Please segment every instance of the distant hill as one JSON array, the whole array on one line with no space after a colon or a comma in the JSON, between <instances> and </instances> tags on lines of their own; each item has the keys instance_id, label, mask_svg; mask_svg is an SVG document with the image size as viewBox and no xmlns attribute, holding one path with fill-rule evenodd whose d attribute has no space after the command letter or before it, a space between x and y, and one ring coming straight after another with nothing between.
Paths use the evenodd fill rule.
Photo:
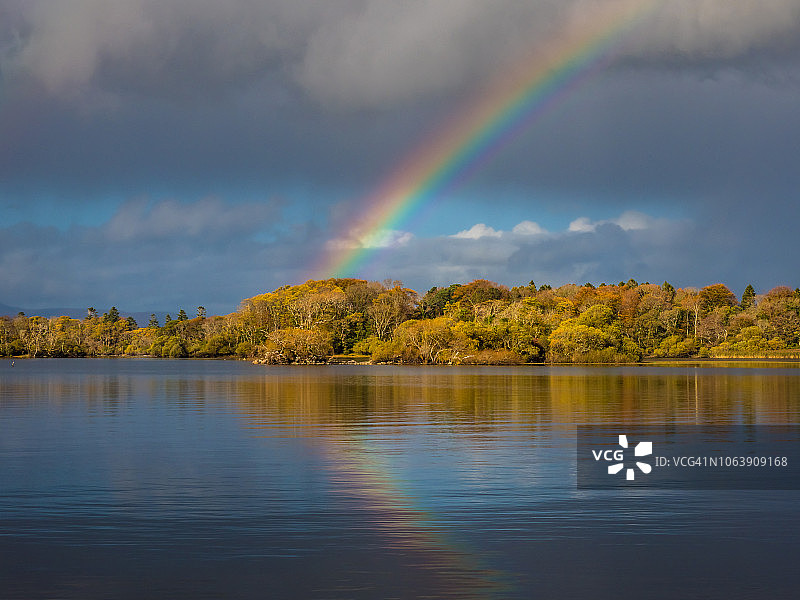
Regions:
<instances>
[{"instance_id":1,"label":"distant hill","mask_svg":"<svg viewBox=\"0 0 800 600\"><path fill-rule=\"evenodd\" d=\"M22 308L10 306L0 302L0 316L16 316L20 311L25 312Z\"/></svg>"}]
</instances>

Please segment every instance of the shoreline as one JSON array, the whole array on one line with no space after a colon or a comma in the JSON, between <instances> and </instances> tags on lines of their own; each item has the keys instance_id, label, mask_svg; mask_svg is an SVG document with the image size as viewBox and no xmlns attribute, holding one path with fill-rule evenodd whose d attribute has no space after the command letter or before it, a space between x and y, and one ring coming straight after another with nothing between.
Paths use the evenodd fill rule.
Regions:
<instances>
[{"instance_id":1,"label":"shoreline","mask_svg":"<svg viewBox=\"0 0 800 600\"><path fill-rule=\"evenodd\" d=\"M327 361L283 363L270 363L263 359L231 357L195 357L173 358L150 355L107 355L103 356L64 356L60 357L40 356L35 357L25 356L2 357L6 362L41 360L119 360L123 359L138 360L216 361L231 362L246 362L254 365L269 367L276 366L291 367L314 366L383 366L416 367L544 367L552 366L563 367L604 367L669 366L711 366L715 364L782 363L800 365L800 356L780 357L775 356L671 358L660 357L654 358L645 358L637 362L621 362L617 363L595 362L580 363L576 362L535 362L512 364L443 364L380 362L374 363L361 356L350 358L341 355Z\"/></svg>"}]
</instances>

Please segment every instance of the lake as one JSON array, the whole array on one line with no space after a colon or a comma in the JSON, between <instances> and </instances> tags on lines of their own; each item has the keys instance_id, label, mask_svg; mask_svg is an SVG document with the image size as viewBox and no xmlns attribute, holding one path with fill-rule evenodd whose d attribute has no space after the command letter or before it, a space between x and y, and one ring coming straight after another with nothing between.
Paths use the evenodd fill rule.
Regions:
<instances>
[{"instance_id":1,"label":"lake","mask_svg":"<svg viewBox=\"0 0 800 600\"><path fill-rule=\"evenodd\" d=\"M529 366L524 367L262 366L232 361L133 359L43 359L0 362L0 599L282 598L796 598L800 584L800 490L586 489L576 486L576 425L800 424L800 367L791 363L715 363L605 367Z\"/></svg>"}]
</instances>

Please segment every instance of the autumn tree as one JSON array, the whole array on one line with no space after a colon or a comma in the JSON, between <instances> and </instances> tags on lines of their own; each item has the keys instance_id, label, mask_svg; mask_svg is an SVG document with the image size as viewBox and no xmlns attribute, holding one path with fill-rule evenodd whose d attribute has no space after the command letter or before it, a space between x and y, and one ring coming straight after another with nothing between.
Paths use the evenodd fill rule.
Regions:
<instances>
[{"instance_id":1,"label":"autumn tree","mask_svg":"<svg viewBox=\"0 0 800 600\"><path fill-rule=\"evenodd\" d=\"M752 285L745 287L741 303L722 282L698 289L676 289L666 281L662 285L638 284L634 279L615 285L566 284L554 289L548 285L508 288L485 279L429 289L422 299L398 281L370 282L358 279L330 278L289 286L243 300L239 310L229 315L209 317L201 305L191 321L182 309L176 321L168 315L162 328L153 313L146 328L140 328L132 317L122 318L115 306L100 318L92 306L83 320L60 317L0 317L0 354L8 356L87 356L147 354L166 357L273 356L287 362L315 362L324 360L333 352L366 352L376 361L489 364L510 364L547 358L580 362L634 360L644 352L652 356L754 356L800 345L800 291L782 285L757 298Z\"/></svg>"},{"instance_id":2,"label":"autumn tree","mask_svg":"<svg viewBox=\"0 0 800 600\"><path fill-rule=\"evenodd\" d=\"M384 287L378 282L369 282L362 280L355 280L353 283L343 288L351 312L365 314L379 294L385 291Z\"/></svg>"},{"instance_id":3,"label":"autumn tree","mask_svg":"<svg viewBox=\"0 0 800 600\"><path fill-rule=\"evenodd\" d=\"M335 320L344 317L347 311L347 297L343 291L337 289L314 292L302 295L289 304L288 308L293 316L297 326L304 329L321 328L327 327Z\"/></svg>"},{"instance_id":4,"label":"autumn tree","mask_svg":"<svg viewBox=\"0 0 800 600\"><path fill-rule=\"evenodd\" d=\"M665 291L661 286L646 284L638 287L640 297L633 315L633 320L627 331L631 338L641 347L648 351L658 346L666 331L665 325L660 316L672 308L669 291Z\"/></svg>"},{"instance_id":5,"label":"autumn tree","mask_svg":"<svg viewBox=\"0 0 800 600\"><path fill-rule=\"evenodd\" d=\"M717 308L733 307L738 304L736 296L728 287L721 283L718 283L702 288L699 293L699 297L700 307L703 312L707 313Z\"/></svg>"},{"instance_id":6,"label":"autumn tree","mask_svg":"<svg viewBox=\"0 0 800 600\"><path fill-rule=\"evenodd\" d=\"M389 338L397 326L409 317L417 306L417 295L414 291L398 285L378 295L373 301L367 312L376 336L383 341Z\"/></svg>"},{"instance_id":7,"label":"autumn tree","mask_svg":"<svg viewBox=\"0 0 800 600\"><path fill-rule=\"evenodd\" d=\"M471 306L490 300L507 300L509 297L509 291L507 287L497 283L483 279L477 279L467 284L459 286L452 292L452 300L464 302Z\"/></svg>"},{"instance_id":8,"label":"autumn tree","mask_svg":"<svg viewBox=\"0 0 800 600\"><path fill-rule=\"evenodd\" d=\"M701 306L702 306L700 295L697 291L691 288L680 289L676 294L676 302L686 311L687 317L685 321L686 327L685 333L688 337L690 328L693 324L693 336L697 338L697 329L700 317Z\"/></svg>"},{"instance_id":9,"label":"autumn tree","mask_svg":"<svg viewBox=\"0 0 800 600\"><path fill-rule=\"evenodd\" d=\"M463 351L465 344L457 344L461 347L455 348L454 342L456 335L452 328L453 323L448 317L439 317L432 319L406 321L398 326L395 332L396 339L415 351L421 362L433 364L452 361L459 351Z\"/></svg>"},{"instance_id":10,"label":"autumn tree","mask_svg":"<svg viewBox=\"0 0 800 600\"><path fill-rule=\"evenodd\" d=\"M728 333L727 327L729 322L730 312L730 308L720 307L716 307L705 315L698 324L698 337L710 346L716 345L726 340Z\"/></svg>"},{"instance_id":11,"label":"autumn tree","mask_svg":"<svg viewBox=\"0 0 800 600\"><path fill-rule=\"evenodd\" d=\"M329 333L318 330L309 330L297 328L286 328L277 330L269 334L270 349L286 362L297 362L302 363L324 361L332 354L333 350Z\"/></svg>"},{"instance_id":12,"label":"autumn tree","mask_svg":"<svg viewBox=\"0 0 800 600\"><path fill-rule=\"evenodd\" d=\"M800 295L786 286L779 286L769 291L757 306L758 316L764 323L763 329L767 332L769 337L776 337L788 345L795 346L800 340Z\"/></svg>"}]
</instances>

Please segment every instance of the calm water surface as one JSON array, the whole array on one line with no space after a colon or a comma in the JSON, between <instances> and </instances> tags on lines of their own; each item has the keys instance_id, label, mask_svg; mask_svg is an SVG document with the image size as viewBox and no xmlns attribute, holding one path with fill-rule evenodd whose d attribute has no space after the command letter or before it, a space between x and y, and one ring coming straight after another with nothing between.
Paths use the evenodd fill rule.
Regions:
<instances>
[{"instance_id":1,"label":"calm water surface","mask_svg":"<svg viewBox=\"0 0 800 600\"><path fill-rule=\"evenodd\" d=\"M800 369L794 364L665 365L630 367L263 367L240 362L146 360L68 360L7 360L0 363L0 598L136 598L794 598L800 585L800 491L577 490L575 478L575 424L800 423Z\"/></svg>"}]
</instances>

